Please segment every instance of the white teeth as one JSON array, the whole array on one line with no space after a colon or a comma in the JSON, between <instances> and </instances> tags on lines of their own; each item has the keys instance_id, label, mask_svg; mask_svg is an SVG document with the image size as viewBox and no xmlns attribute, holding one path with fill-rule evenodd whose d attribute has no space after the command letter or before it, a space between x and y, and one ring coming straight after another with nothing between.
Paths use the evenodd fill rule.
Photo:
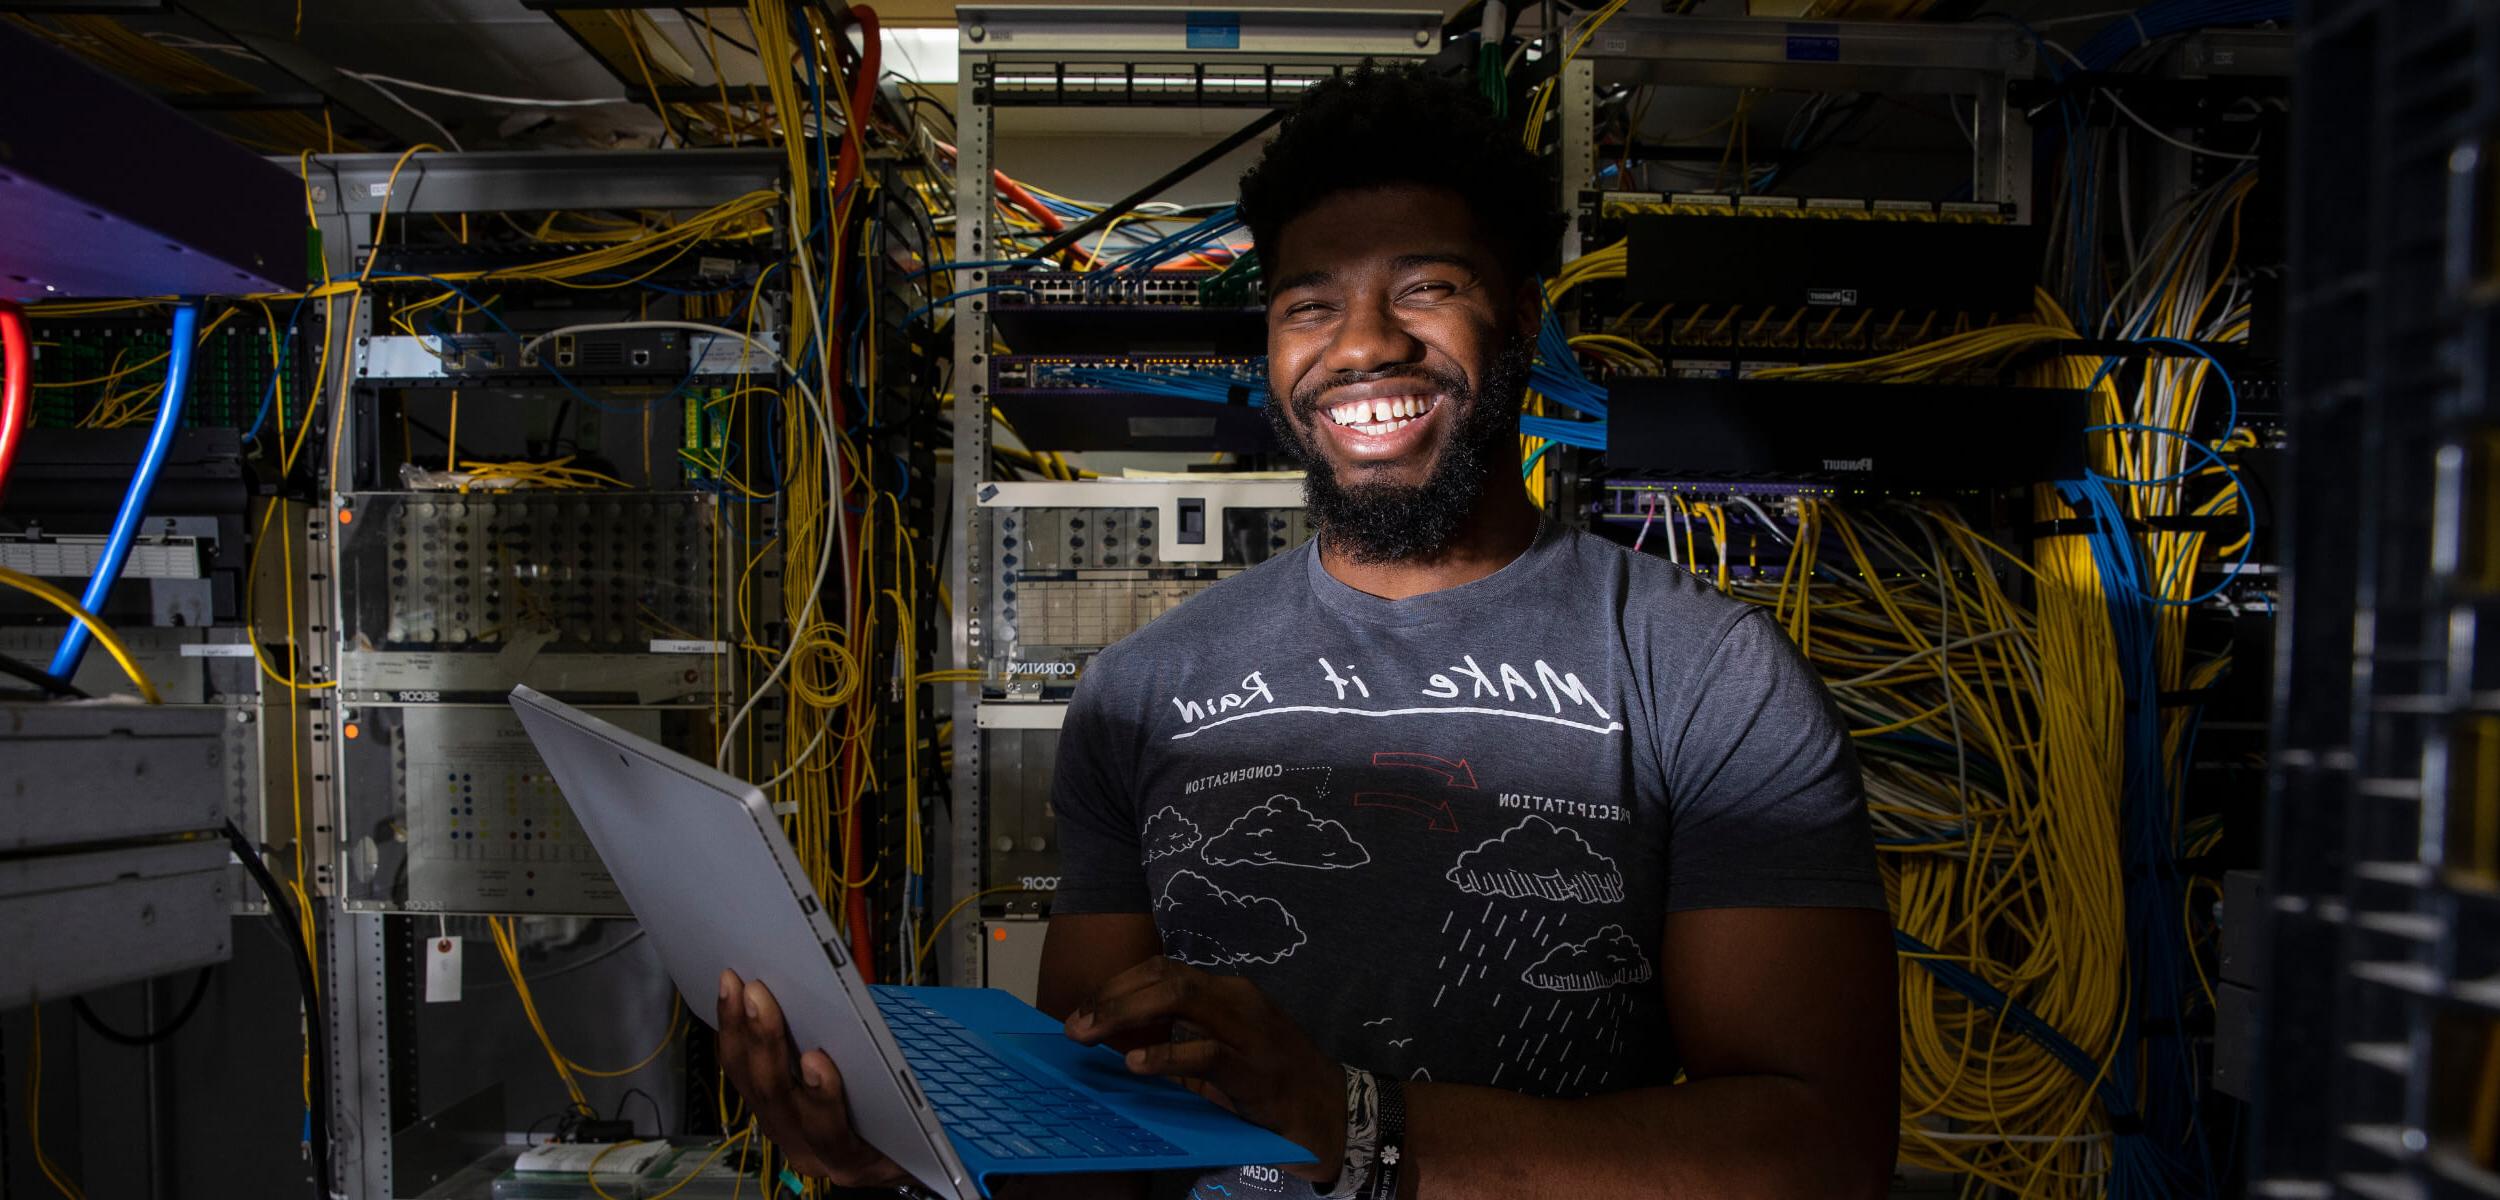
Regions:
<instances>
[{"instance_id":1,"label":"white teeth","mask_svg":"<svg viewBox=\"0 0 2500 1200\"><path fill-rule=\"evenodd\" d=\"M1340 425L1376 436L1400 426L1429 412L1433 404L1432 398L1420 396L1403 396L1390 398L1354 401L1325 410L1330 419Z\"/></svg>"}]
</instances>

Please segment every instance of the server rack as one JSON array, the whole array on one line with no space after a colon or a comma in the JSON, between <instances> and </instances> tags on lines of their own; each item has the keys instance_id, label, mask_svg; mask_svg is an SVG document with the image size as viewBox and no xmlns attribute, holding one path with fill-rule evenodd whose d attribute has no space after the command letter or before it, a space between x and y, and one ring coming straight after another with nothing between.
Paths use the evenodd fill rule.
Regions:
<instances>
[{"instance_id":1,"label":"server rack","mask_svg":"<svg viewBox=\"0 0 2500 1200\"><path fill-rule=\"evenodd\" d=\"M2304 3L2298 18L2294 152L2302 171L2293 199L2288 570L2268 814L2268 943L2252 1192L2258 1195L2389 1198L2500 1195L2500 820L2499 663L2484 629L2500 590L2500 410L2493 384L2500 353L2500 258L2494 258L2495 133L2500 123L2500 10L2454 1L2428 4Z\"/></svg>"}]
</instances>

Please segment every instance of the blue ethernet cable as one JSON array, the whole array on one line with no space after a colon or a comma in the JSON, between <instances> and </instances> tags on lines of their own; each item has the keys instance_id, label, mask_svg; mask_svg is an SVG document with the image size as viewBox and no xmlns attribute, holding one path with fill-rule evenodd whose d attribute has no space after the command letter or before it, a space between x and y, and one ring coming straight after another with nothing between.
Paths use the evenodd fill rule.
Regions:
<instances>
[{"instance_id":1,"label":"blue ethernet cable","mask_svg":"<svg viewBox=\"0 0 2500 1200\"><path fill-rule=\"evenodd\" d=\"M120 577L145 514L148 498L167 458L180 424L199 323L199 303L188 299L174 306L165 381L151 433L109 534L99 562L82 595L81 604L91 612L101 612L112 587ZM55 678L67 680L74 676L91 637L84 623L70 624L48 669Z\"/></svg>"}]
</instances>

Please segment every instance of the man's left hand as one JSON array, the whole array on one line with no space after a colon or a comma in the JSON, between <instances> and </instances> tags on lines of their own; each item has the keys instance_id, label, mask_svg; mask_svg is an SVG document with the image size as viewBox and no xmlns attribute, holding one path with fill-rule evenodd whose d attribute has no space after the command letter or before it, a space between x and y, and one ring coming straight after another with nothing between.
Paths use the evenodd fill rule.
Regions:
<instances>
[{"instance_id":1,"label":"man's left hand","mask_svg":"<svg viewBox=\"0 0 2500 1200\"><path fill-rule=\"evenodd\" d=\"M1257 986L1242 978L1214 975L1168 958L1155 958L1120 973L1068 1018L1065 1031L1070 1038L1092 1046L1181 1021L1204 1034L1196 1040L1152 1043L1127 1051L1126 1064L1133 1073L1169 1076L1245 1118L1302 1146L1316 1156L1316 1164L1281 1168L1304 1179L1324 1183L1335 1178L1345 1153L1345 1074Z\"/></svg>"}]
</instances>

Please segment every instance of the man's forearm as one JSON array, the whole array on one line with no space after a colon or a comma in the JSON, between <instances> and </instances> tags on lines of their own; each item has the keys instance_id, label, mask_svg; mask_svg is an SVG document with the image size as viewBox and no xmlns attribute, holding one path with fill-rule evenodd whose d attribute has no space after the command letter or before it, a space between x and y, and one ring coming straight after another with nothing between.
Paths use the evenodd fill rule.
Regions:
<instances>
[{"instance_id":1,"label":"man's forearm","mask_svg":"<svg viewBox=\"0 0 2500 1200\"><path fill-rule=\"evenodd\" d=\"M1892 1114L1885 1112L1880 1135L1866 1118L1839 1113L1804 1081L1776 1075L1720 1078L1574 1100L1539 1099L1493 1088L1417 1082L1407 1089L1408 1134L1399 1191L1406 1200L1472 1200L1641 1194L1677 1197L1812 1197L1819 1200L1883 1196L1893 1162Z\"/></svg>"}]
</instances>

